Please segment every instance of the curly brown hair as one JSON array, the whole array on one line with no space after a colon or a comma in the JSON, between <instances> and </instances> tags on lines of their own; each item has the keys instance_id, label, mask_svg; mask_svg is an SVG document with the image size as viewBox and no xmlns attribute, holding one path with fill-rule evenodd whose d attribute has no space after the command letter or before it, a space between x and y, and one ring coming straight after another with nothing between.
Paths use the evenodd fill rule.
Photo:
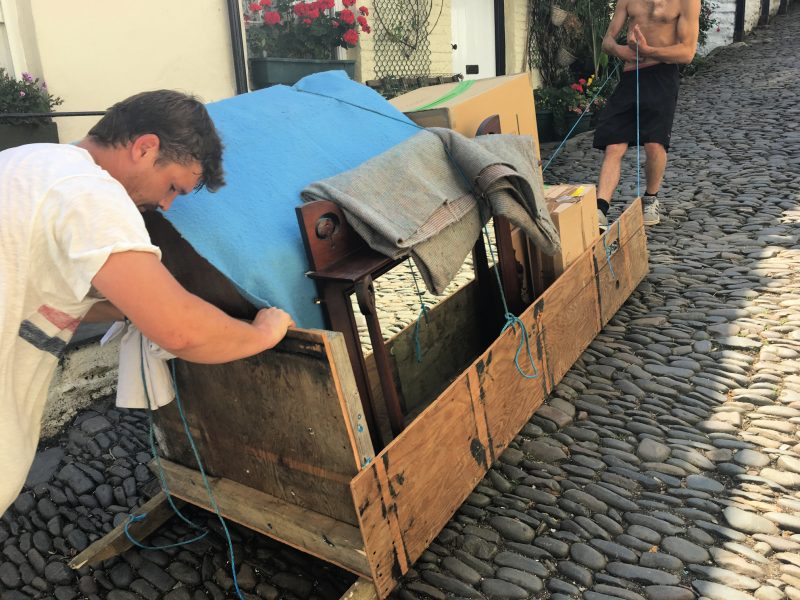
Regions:
<instances>
[{"instance_id":1,"label":"curly brown hair","mask_svg":"<svg viewBox=\"0 0 800 600\"><path fill-rule=\"evenodd\" d=\"M202 175L195 190L205 187L212 192L225 185L222 163L223 146L215 127L204 105L196 97L170 90L157 90L137 94L113 105L89 132L94 141L105 146L116 146L126 144L145 134L156 134L160 140L159 163L172 162L185 165L197 161L202 165Z\"/></svg>"}]
</instances>

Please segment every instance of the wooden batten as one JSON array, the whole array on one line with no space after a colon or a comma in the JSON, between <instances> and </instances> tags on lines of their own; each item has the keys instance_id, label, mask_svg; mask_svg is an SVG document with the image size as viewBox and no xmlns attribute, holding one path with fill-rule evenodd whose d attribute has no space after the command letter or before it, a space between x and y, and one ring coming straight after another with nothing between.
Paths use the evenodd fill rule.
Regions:
<instances>
[{"instance_id":1,"label":"wooden batten","mask_svg":"<svg viewBox=\"0 0 800 600\"><path fill-rule=\"evenodd\" d=\"M313 511L283 501L270 495L226 479L209 477L208 482L220 514L224 517L361 576L370 577L370 568L365 556L362 538L357 528ZM215 512L206 487L199 472L162 459L161 463L171 494L201 508Z\"/></svg>"},{"instance_id":2,"label":"wooden batten","mask_svg":"<svg viewBox=\"0 0 800 600\"><path fill-rule=\"evenodd\" d=\"M249 358L221 365L200 365L178 361L175 374L185 413L205 467L208 472L352 525L358 524L349 491L349 481L374 454L368 431L363 422L361 406L341 333L293 329L276 349ZM180 464L196 468L194 456L186 439L177 405L175 401L155 412L163 455Z\"/></svg>"},{"instance_id":3,"label":"wooden batten","mask_svg":"<svg viewBox=\"0 0 800 600\"><path fill-rule=\"evenodd\" d=\"M597 240L549 289L519 316L529 335L531 353L538 377L530 380L520 375L514 363L520 333L508 329L350 483L375 587L380 597L385 599L403 575L428 546L540 404L647 273L647 259L641 205L638 200L622 214L618 237L615 223L604 240ZM534 372L524 349L520 355L520 365L527 374ZM613 250L606 261L606 247Z\"/></svg>"}]
</instances>

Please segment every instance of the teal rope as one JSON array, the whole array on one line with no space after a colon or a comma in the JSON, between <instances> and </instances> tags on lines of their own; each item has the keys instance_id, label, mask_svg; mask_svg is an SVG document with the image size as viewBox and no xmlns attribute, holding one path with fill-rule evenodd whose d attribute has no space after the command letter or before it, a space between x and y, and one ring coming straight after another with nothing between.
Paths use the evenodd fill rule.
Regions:
<instances>
[{"instance_id":1,"label":"teal rope","mask_svg":"<svg viewBox=\"0 0 800 600\"><path fill-rule=\"evenodd\" d=\"M421 309L415 324L413 336L415 356L417 363L421 363L423 356L420 339L420 324L423 317L427 326L428 322L428 307L424 301L423 295L418 284L413 264L410 257L408 259L408 263L412 276L417 295L420 301L420 305Z\"/></svg>"},{"instance_id":2,"label":"teal rope","mask_svg":"<svg viewBox=\"0 0 800 600\"><path fill-rule=\"evenodd\" d=\"M636 48L636 131L637 161L637 197L641 197L641 169L640 146L640 100L639 77L639 45L637 39Z\"/></svg>"},{"instance_id":3,"label":"teal rope","mask_svg":"<svg viewBox=\"0 0 800 600\"><path fill-rule=\"evenodd\" d=\"M524 322L511 312L508 307L499 273L499 266L495 258L494 252L486 225L483 225L483 232L494 266L493 270L496 276L504 311L504 315L506 322L501 330L501 336L509 327L515 331L519 327L521 334L520 342L514 357L514 363L516 368L520 375L527 379L535 379L539 377L539 373L532 356L528 334ZM532 375L525 373L519 362L519 356L524 346L528 359L533 371Z\"/></svg>"},{"instance_id":4,"label":"teal rope","mask_svg":"<svg viewBox=\"0 0 800 600\"><path fill-rule=\"evenodd\" d=\"M612 71L608 75L606 79L596 93L584 110L578 119L552 154L543 168L544 173L558 154L562 149L580 122L594 104L602 91L611 79L616 73L619 67L619 63L617 63Z\"/></svg>"},{"instance_id":5,"label":"teal rope","mask_svg":"<svg viewBox=\"0 0 800 600\"><path fill-rule=\"evenodd\" d=\"M222 526L229 550L231 565L232 577L236 593L239 600L245 600L238 585L235 564L235 558L232 541L226 524L220 512L209 483L185 416L176 382L175 365L174 359L171 363L172 375L171 379L175 395L175 399L183 426L197 463L211 504ZM165 493L168 502L175 514L191 527L198 530L202 528L185 517L175 505L171 496L163 467L156 449L153 414L153 403L148 392L144 366L145 339L142 335L140 370L147 403L149 426L149 440L150 448L158 469L158 475L162 489ZM146 546L134 538L129 531L129 526L134 523L142 521L146 518L147 512L136 516L130 515L124 527L124 532L128 540L137 547L149 550L156 550L170 548L185 545L202 539L208 534L207 530L197 537L173 544L161 546Z\"/></svg>"},{"instance_id":6,"label":"teal rope","mask_svg":"<svg viewBox=\"0 0 800 600\"><path fill-rule=\"evenodd\" d=\"M640 93L639 70L639 45L637 40L636 47L636 135L637 163L636 166L637 188L637 197L641 197L641 161L640 138ZM617 237L616 241L609 245L607 241L608 230L605 231L602 237L603 245L609 270L613 278L617 278L616 277L611 261L611 257L616 251L621 243L620 234L620 223L617 218Z\"/></svg>"}]
</instances>

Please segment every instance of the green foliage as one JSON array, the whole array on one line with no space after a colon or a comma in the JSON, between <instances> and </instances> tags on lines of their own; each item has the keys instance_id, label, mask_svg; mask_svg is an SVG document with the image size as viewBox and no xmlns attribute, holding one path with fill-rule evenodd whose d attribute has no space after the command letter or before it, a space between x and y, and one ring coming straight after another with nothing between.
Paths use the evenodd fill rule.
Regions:
<instances>
[{"instance_id":1,"label":"green foliage","mask_svg":"<svg viewBox=\"0 0 800 600\"><path fill-rule=\"evenodd\" d=\"M699 23L699 37L698 42L701 47L707 43L708 37L708 32L718 24L718 20L714 16L714 11L718 8L718 4L712 0L701 0L701 7Z\"/></svg>"},{"instance_id":2,"label":"green foliage","mask_svg":"<svg viewBox=\"0 0 800 600\"><path fill-rule=\"evenodd\" d=\"M23 73L21 81L16 79L7 73L4 68L0 68L0 124L39 124L52 121L49 117L3 118L2 113L43 113L52 112L55 107L63 103L61 98L51 95L47 89L46 84L28 73Z\"/></svg>"},{"instance_id":3,"label":"green foliage","mask_svg":"<svg viewBox=\"0 0 800 600\"><path fill-rule=\"evenodd\" d=\"M337 47L353 49L358 43L360 33L368 34L371 30L367 21L368 9L362 5L357 11L351 10L357 0L343 0L344 10L334 11L335 0L313 0L309 2L302 0L263 0L249 3L245 11L248 48L252 57L279 57L283 58L328 59L334 58L334 52Z\"/></svg>"}]
</instances>

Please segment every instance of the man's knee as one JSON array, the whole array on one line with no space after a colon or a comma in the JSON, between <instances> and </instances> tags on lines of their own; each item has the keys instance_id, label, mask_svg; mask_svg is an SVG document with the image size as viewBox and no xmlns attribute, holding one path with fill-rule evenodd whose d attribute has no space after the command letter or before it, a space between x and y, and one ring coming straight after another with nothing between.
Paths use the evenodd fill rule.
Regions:
<instances>
[{"instance_id":1,"label":"man's knee","mask_svg":"<svg viewBox=\"0 0 800 600\"><path fill-rule=\"evenodd\" d=\"M656 142L649 142L644 144L645 152L647 156L655 156L662 155L666 154L666 150L664 146L660 143Z\"/></svg>"},{"instance_id":2,"label":"man's knee","mask_svg":"<svg viewBox=\"0 0 800 600\"><path fill-rule=\"evenodd\" d=\"M628 147L628 143L621 143L619 144L613 144L606 146L605 151L605 160L611 160L616 162L621 161Z\"/></svg>"}]
</instances>

